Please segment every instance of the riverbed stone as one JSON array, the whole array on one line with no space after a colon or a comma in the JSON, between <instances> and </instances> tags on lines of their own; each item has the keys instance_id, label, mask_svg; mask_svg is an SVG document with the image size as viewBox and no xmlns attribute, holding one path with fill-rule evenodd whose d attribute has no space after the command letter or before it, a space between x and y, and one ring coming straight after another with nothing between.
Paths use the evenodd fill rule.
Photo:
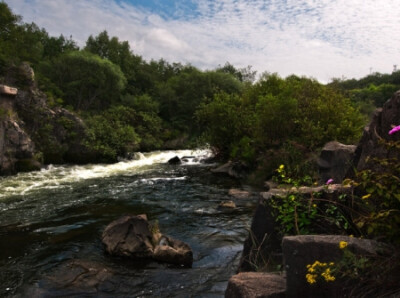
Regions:
<instances>
[{"instance_id":1,"label":"riverbed stone","mask_svg":"<svg viewBox=\"0 0 400 298\"><path fill-rule=\"evenodd\" d=\"M230 298L251 298L255 297L270 298L284 298L286 289L286 282L285 277L279 274L270 273L264 272L242 272L230 278L225 294L225 297Z\"/></svg>"},{"instance_id":2,"label":"riverbed stone","mask_svg":"<svg viewBox=\"0 0 400 298\"><path fill-rule=\"evenodd\" d=\"M181 164L182 161L181 160L178 156L176 156L168 160L168 164L175 165Z\"/></svg>"},{"instance_id":3,"label":"riverbed stone","mask_svg":"<svg viewBox=\"0 0 400 298\"><path fill-rule=\"evenodd\" d=\"M162 236L158 244L154 249L153 258L158 261L163 262L179 265L185 267L191 267L193 262L193 253L189 245L179 240L170 238L166 236Z\"/></svg>"},{"instance_id":4,"label":"riverbed stone","mask_svg":"<svg viewBox=\"0 0 400 298\"><path fill-rule=\"evenodd\" d=\"M57 272L53 273L51 277L49 277L49 281L53 283L56 288L61 288L65 290L72 290L72 289L85 291L87 293L95 293L99 290L97 288L106 281L110 279L114 274L112 270L101 264L91 261L78 259L70 261L66 264L58 268Z\"/></svg>"}]
</instances>

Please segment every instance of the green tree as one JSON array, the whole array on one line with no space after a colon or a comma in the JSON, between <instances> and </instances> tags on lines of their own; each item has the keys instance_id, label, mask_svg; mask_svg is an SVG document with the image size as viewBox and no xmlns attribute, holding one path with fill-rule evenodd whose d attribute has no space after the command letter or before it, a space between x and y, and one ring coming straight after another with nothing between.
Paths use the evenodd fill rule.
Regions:
<instances>
[{"instance_id":1,"label":"green tree","mask_svg":"<svg viewBox=\"0 0 400 298\"><path fill-rule=\"evenodd\" d=\"M86 123L88 127L88 138L86 145L90 148L95 150L103 160L108 162L115 161L117 157L124 156L129 152L135 152L139 147L140 139L131 123L134 111L129 108L121 106L115 106L99 114L97 114L87 117Z\"/></svg>"},{"instance_id":2,"label":"green tree","mask_svg":"<svg viewBox=\"0 0 400 298\"><path fill-rule=\"evenodd\" d=\"M110 106L113 102L118 101L123 90L126 84L126 80L122 72L118 66L105 59L103 59L96 55L83 51L76 51L63 54L53 62L43 67L42 72L54 82L62 91L64 95L63 98L66 104L71 106L76 110L104 109Z\"/></svg>"}]
</instances>

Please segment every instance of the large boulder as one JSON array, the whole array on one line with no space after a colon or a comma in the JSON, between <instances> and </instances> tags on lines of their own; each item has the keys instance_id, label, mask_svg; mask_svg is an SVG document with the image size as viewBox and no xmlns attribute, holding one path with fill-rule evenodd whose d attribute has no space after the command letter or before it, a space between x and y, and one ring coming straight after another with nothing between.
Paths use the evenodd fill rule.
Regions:
<instances>
[{"instance_id":1,"label":"large boulder","mask_svg":"<svg viewBox=\"0 0 400 298\"><path fill-rule=\"evenodd\" d=\"M326 144L323 148L320 154L318 161L319 170L321 183L324 183L330 179L332 179L337 183L341 183L345 177L348 171L352 164L354 157L354 153L356 149L356 145L345 145L335 141L333 141Z\"/></svg>"},{"instance_id":2,"label":"large boulder","mask_svg":"<svg viewBox=\"0 0 400 298\"><path fill-rule=\"evenodd\" d=\"M152 233L151 233L149 224L145 215L140 215L136 216L125 216L110 223L103 232L102 237L102 241L106 250L110 255L137 258L151 258L153 254Z\"/></svg>"},{"instance_id":3,"label":"large boulder","mask_svg":"<svg viewBox=\"0 0 400 298\"><path fill-rule=\"evenodd\" d=\"M376 171L380 171L380 168L378 164L373 162L372 158L377 158L381 159L394 158L400 159L399 153L394 150L389 150L384 144L385 142L394 141L400 141L400 133L395 133L389 136L389 131L395 126L400 125L400 91L398 91L382 106L384 107L376 110L369 125L364 130L363 135L357 147L355 155L354 164L358 171L369 169Z\"/></svg>"},{"instance_id":4,"label":"large boulder","mask_svg":"<svg viewBox=\"0 0 400 298\"><path fill-rule=\"evenodd\" d=\"M152 259L157 261L164 262L186 267L191 267L193 262L193 253L189 245L179 240L173 239L160 233L157 229L151 227L148 221L146 215L139 215L135 216L125 216L110 223L104 230L102 236L102 241L105 247L106 252L113 256L126 257L136 259Z\"/></svg>"},{"instance_id":5,"label":"large boulder","mask_svg":"<svg viewBox=\"0 0 400 298\"><path fill-rule=\"evenodd\" d=\"M230 278L225 294L225 297L230 298L251 298L255 297L270 298L285 298L286 282L284 276L276 274L263 272L243 272L245 273L240 273Z\"/></svg>"},{"instance_id":6,"label":"large boulder","mask_svg":"<svg viewBox=\"0 0 400 298\"><path fill-rule=\"evenodd\" d=\"M361 256L376 256L390 253L389 247L381 243L372 240L362 239L358 239L353 237L334 235L302 235L300 236L288 236L283 238L282 247L287 281L286 285L287 291L286 293L287 297L343 297L344 286L346 281L336 277L335 282L327 282L324 280L311 284L307 282L306 276L308 272L307 265L313 264L317 261L328 264L333 262L337 265L343 257L343 249L340 248L340 242L345 242L347 246L346 249L350 250L354 255Z\"/></svg>"}]
</instances>

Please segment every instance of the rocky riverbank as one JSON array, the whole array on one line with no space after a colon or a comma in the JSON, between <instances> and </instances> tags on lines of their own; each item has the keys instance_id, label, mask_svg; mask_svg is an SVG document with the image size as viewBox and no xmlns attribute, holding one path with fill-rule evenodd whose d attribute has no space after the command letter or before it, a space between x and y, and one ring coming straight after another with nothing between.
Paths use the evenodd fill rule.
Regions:
<instances>
[{"instance_id":1,"label":"rocky riverbank","mask_svg":"<svg viewBox=\"0 0 400 298\"><path fill-rule=\"evenodd\" d=\"M320 229L317 235L284 236L284 227L279 225L274 209L276 200L284 198L291 194L300 194L307 197L312 207L313 197L318 193L318 200L344 206L350 204L355 190L353 186L344 186L340 183L347 177L354 177L356 171L369 170L375 172L385 172L382 163L373 162L374 158L400 160L399 152L384 144L394 144L400 140L400 134L388 134L392 127L399 124L400 116L400 90L381 108L376 111L371 122L365 129L358 146L348 146L337 143L330 143L325 146L318 161L322 181L330 180L339 183L315 187L273 188L260 194L259 202L254 214L250 231L245 243L240 264L238 269L239 273L230 279L225 295L227 297L341 297L345 295L360 295L364 293L376 294L383 293L400 279L398 274L388 274L388 278L378 287L372 283L368 284L367 279L363 279L361 275L346 279L330 275L331 270L351 265L351 270L361 270L358 274L362 274L362 265L353 263L362 260L388 259L397 254L395 247L374 240L360 239L343 235L329 235L333 230L328 222L319 223ZM319 269L324 280L318 283ZM392 272L394 266L389 266L388 272ZM360 284L364 284L364 290L360 289ZM339 201L345 197L349 199Z\"/></svg>"}]
</instances>

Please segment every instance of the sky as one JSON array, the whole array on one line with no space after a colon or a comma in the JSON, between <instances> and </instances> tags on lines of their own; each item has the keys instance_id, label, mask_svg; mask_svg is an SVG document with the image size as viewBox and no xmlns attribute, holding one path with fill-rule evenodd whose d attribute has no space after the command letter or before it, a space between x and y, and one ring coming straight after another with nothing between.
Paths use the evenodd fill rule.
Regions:
<instances>
[{"instance_id":1,"label":"sky","mask_svg":"<svg viewBox=\"0 0 400 298\"><path fill-rule=\"evenodd\" d=\"M203 70L212 70L228 62L239 68L250 66L260 74L264 72L278 73L282 78L292 74L314 78L322 82L328 82L333 78L360 78L374 72L391 73L396 65L400 70L400 6L398 0L180 0L2 0L7 3L15 14L22 16L24 22L28 23L35 22L39 27L43 27L52 36L71 36L82 48L90 35L95 36L105 30L112 36L116 36L122 41L129 41L132 51L148 61L162 58L170 62L189 63Z\"/></svg>"}]
</instances>

